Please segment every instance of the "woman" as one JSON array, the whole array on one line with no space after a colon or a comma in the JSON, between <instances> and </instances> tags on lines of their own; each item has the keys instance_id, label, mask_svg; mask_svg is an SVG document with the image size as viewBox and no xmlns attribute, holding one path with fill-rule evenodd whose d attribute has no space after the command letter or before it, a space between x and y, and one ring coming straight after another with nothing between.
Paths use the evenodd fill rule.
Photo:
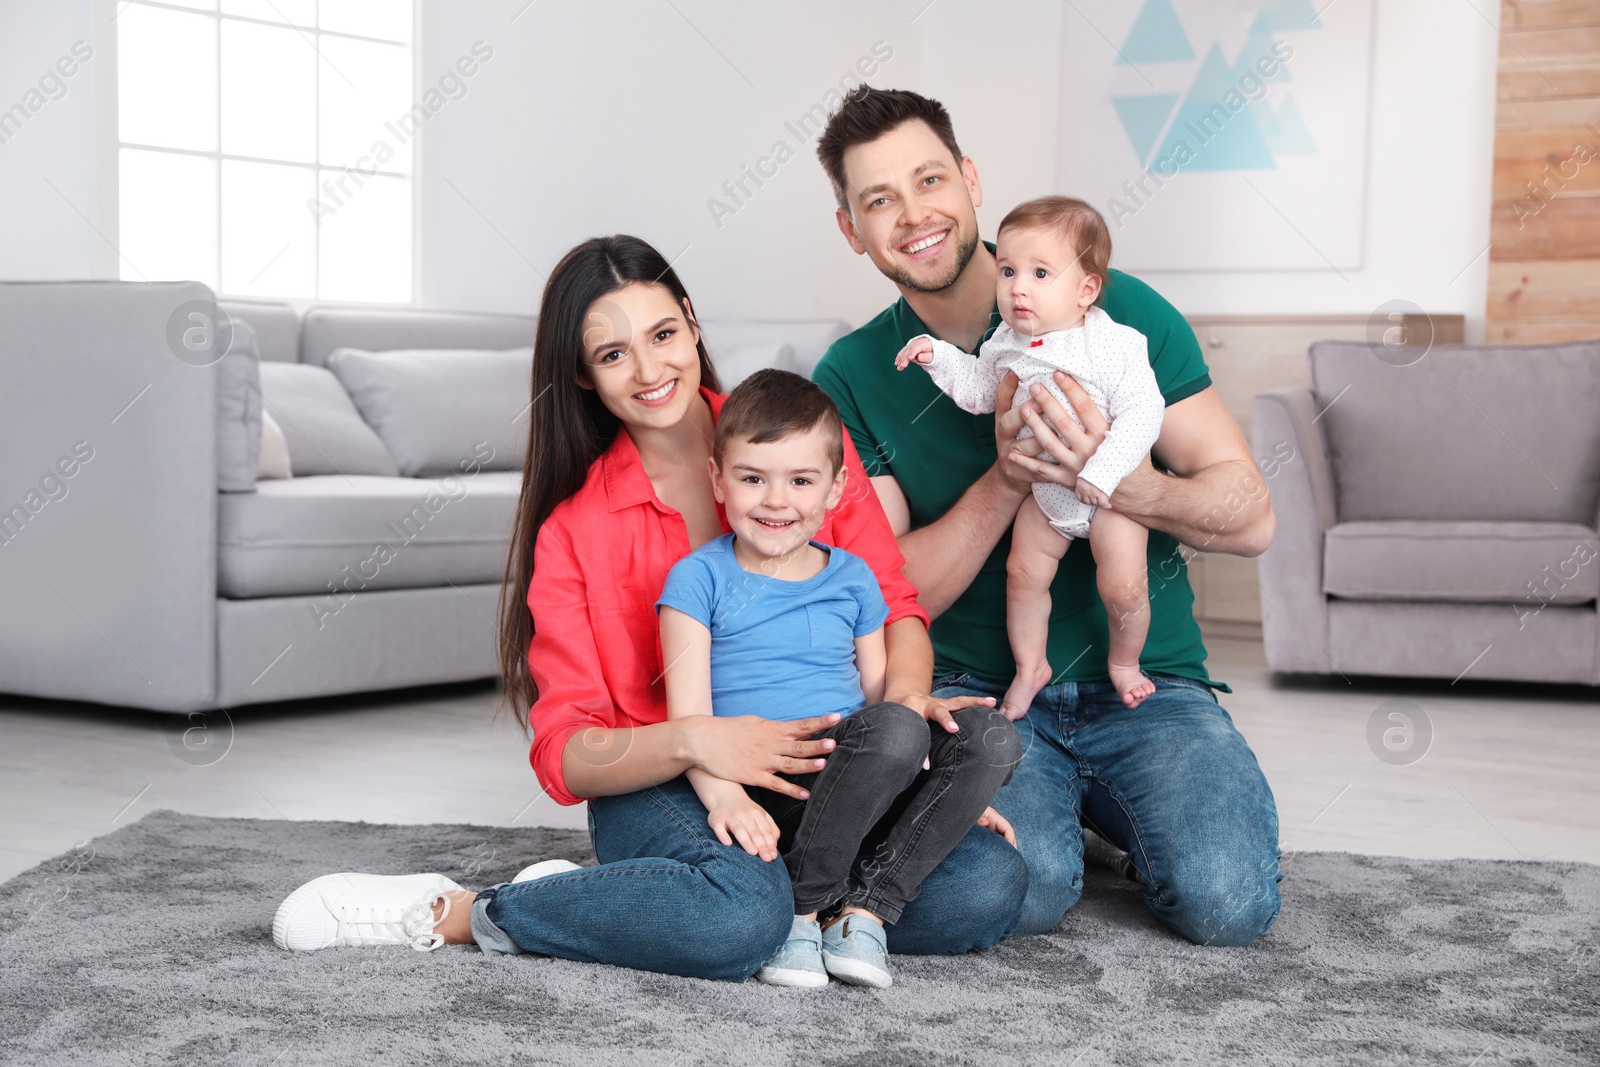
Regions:
<instances>
[{"instance_id":1,"label":"woman","mask_svg":"<svg viewBox=\"0 0 1600 1067\"><path fill-rule=\"evenodd\" d=\"M548 794L564 805L589 801L589 833L601 865L582 869L560 860L534 865L512 881L472 893L440 875L326 875L287 897L273 924L279 945L300 950L383 943L427 949L474 941L488 954L529 952L704 978L743 981L768 959L790 930L793 903L787 868L718 841L684 772L693 765L730 780L805 798L805 790L778 775L814 772L834 742L807 740L839 716L782 722L752 716L667 719L654 604L670 566L693 548L730 530L705 473L723 395L683 286L661 254L637 237L589 239L565 255L547 281L536 332L530 435L501 608L501 669L512 706L530 708L531 762ZM902 556L847 434L850 493L816 536L864 558L874 569L890 607L887 695L981 748L998 712L987 697L932 698L928 618L901 572ZM954 953L990 947L1014 927L1026 888L1026 869L1015 848L996 832L976 825L928 879L888 935L891 953Z\"/></svg>"}]
</instances>

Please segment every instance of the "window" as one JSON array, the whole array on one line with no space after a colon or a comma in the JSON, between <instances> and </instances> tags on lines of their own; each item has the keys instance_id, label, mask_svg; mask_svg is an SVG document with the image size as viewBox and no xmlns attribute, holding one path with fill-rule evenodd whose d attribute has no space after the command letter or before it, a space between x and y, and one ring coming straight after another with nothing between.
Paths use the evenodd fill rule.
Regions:
<instances>
[{"instance_id":1,"label":"window","mask_svg":"<svg viewBox=\"0 0 1600 1067\"><path fill-rule=\"evenodd\" d=\"M122 278L137 280L195 279L223 295L406 303L412 299L412 12L412 0L125 0L116 17L118 80L118 205Z\"/></svg>"}]
</instances>

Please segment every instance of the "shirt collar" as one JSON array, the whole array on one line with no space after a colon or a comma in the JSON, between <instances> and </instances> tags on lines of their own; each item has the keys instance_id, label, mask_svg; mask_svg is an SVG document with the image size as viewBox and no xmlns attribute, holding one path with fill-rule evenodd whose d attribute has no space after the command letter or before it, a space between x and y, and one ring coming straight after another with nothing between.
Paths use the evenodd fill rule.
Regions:
<instances>
[{"instance_id":1,"label":"shirt collar","mask_svg":"<svg viewBox=\"0 0 1600 1067\"><path fill-rule=\"evenodd\" d=\"M620 426L611 446L601 455L602 473L608 500L608 510L613 513L625 508L649 502L656 502L655 490L644 469L636 446L625 427ZM701 385L698 391L709 405L711 416L714 424L727 397Z\"/></svg>"}]
</instances>

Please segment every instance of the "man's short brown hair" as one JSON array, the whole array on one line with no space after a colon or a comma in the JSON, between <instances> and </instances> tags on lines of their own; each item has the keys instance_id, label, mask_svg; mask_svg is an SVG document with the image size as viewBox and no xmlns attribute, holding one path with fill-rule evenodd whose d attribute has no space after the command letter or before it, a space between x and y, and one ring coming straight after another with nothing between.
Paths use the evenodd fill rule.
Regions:
<instances>
[{"instance_id":1,"label":"man's short brown hair","mask_svg":"<svg viewBox=\"0 0 1600 1067\"><path fill-rule=\"evenodd\" d=\"M798 374L771 368L757 371L738 385L724 403L715 425L714 450L719 467L723 464L726 448L737 439L759 444L777 441L796 433L805 433L820 425L824 431L834 475L838 473L844 462L842 421L836 403L823 389Z\"/></svg>"},{"instance_id":2,"label":"man's short brown hair","mask_svg":"<svg viewBox=\"0 0 1600 1067\"><path fill-rule=\"evenodd\" d=\"M1009 228L1039 228L1054 230L1071 248L1084 274L1098 276L1101 285L1094 302L1100 304L1108 280L1111 240L1104 218L1094 207L1081 199L1061 196L1047 196L1025 202L1012 209L1000 223L996 237Z\"/></svg>"},{"instance_id":3,"label":"man's short brown hair","mask_svg":"<svg viewBox=\"0 0 1600 1067\"><path fill-rule=\"evenodd\" d=\"M950 151L958 166L962 155L955 138L949 113L941 103L911 91L880 89L864 85L849 92L837 111L832 115L818 142L817 154L834 190L839 207L849 215L851 211L844 170L844 154L848 148L873 141L909 121L923 121Z\"/></svg>"}]
</instances>

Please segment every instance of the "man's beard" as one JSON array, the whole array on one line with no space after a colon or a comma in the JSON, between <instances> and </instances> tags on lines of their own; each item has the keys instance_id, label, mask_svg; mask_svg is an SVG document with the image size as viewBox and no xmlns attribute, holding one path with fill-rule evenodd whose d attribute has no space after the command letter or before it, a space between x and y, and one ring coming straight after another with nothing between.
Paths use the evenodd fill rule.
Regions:
<instances>
[{"instance_id":1,"label":"man's beard","mask_svg":"<svg viewBox=\"0 0 1600 1067\"><path fill-rule=\"evenodd\" d=\"M905 267L897 267L892 270L884 272L890 279L903 288L918 292L927 293L939 292L952 286L961 275L975 253L979 238L974 230L973 235L958 248L958 255L952 269L947 276L931 282L922 282L915 279Z\"/></svg>"}]
</instances>

